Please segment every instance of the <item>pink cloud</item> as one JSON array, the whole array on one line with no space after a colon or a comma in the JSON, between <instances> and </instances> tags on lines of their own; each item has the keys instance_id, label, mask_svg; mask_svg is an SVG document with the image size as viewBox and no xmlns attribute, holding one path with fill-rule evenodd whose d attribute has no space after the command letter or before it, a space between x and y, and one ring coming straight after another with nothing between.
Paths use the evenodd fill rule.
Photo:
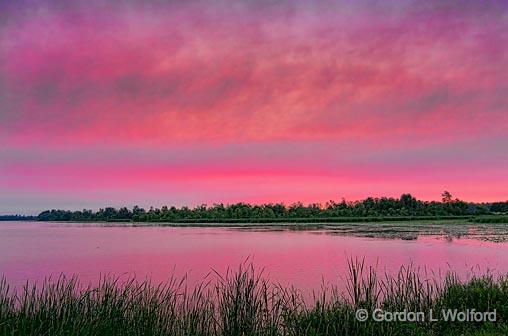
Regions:
<instances>
[{"instance_id":1,"label":"pink cloud","mask_svg":"<svg viewBox=\"0 0 508 336\"><path fill-rule=\"evenodd\" d=\"M405 187L429 198L450 183L474 199L492 199L506 195L506 186L496 181L507 180L507 159L498 152L508 144L507 79L504 69L508 68L507 4L500 2L478 3L429 2L395 1L369 6L356 3L303 2L255 3L246 2L147 4L135 2L119 5L79 1L63 7L49 2L3 5L10 18L0 29L0 140L3 144L0 188L33 190L114 189L125 185L135 195L145 184L162 185L221 180L232 199L315 198L321 200L332 193L326 184L343 185L349 198L374 192L397 193ZM215 161L216 150L200 150L200 146L213 144L228 153L233 145L243 145L252 153L250 158L233 149L225 163ZM164 161L175 154L175 147L198 152L195 160ZM192 184L196 196L201 192L211 199L220 184ZM287 190L269 194L256 187L259 178ZM120 151L126 162L107 161L101 169L95 164ZM49 163L31 157L55 152L63 156ZM458 174L436 172L433 167L452 167ZM264 147L274 147L276 155L266 156ZM151 158L135 156L139 152L150 152ZM234 189L239 180L250 181ZM314 177L329 181L315 183ZM30 153L19 160L20 152Z\"/></svg>"}]
</instances>

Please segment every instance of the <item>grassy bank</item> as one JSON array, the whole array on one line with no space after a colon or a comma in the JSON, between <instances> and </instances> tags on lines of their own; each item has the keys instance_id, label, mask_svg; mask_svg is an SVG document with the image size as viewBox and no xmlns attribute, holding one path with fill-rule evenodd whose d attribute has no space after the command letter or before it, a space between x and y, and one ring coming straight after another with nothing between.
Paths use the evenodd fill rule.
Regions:
<instances>
[{"instance_id":1,"label":"grassy bank","mask_svg":"<svg viewBox=\"0 0 508 336\"><path fill-rule=\"evenodd\" d=\"M103 223L153 223L164 224L174 226L226 226L242 224L333 224L356 223L378 223L401 222L434 222L438 221L443 222L447 221L452 222L462 221L464 223L508 223L508 215L501 214L499 215L486 215L476 216L472 215L420 216L367 216L345 217L291 217L269 218L256 217L248 218L203 218L151 219L138 220L128 219L118 219L116 218L104 220L54 220L54 222L71 222L92 223L96 222Z\"/></svg>"},{"instance_id":2,"label":"grassy bank","mask_svg":"<svg viewBox=\"0 0 508 336\"><path fill-rule=\"evenodd\" d=\"M508 215L487 215L483 216L478 216L470 219L469 221L475 223L501 223L508 224Z\"/></svg>"},{"instance_id":3,"label":"grassy bank","mask_svg":"<svg viewBox=\"0 0 508 336\"><path fill-rule=\"evenodd\" d=\"M161 221L157 220L152 221L148 220L144 222L154 222L182 224L232 224L255 223L263 223L267 224L274 223L300 223L304 224L313 223L357 223L380 222L397 222L420 221L451 220L469 220L475 218L472 216L360 216L356 217L294 217L272 218L226 218L222 219L206 218L166 220Z\"/></svg>"},{"instance_id":4,"label":"grassy bank","mask_svg":"<svg viewBox=\"0 0 508 336\"><path fill-rule=\"evenodd\" d=\"M154 222L161 223L180 224L184 226L187 224L195 224L216 226L219 224L277 224L285 223L304 224L313 224L334 223L338 224L345 223L370 223L393 222L411 222L458 221L458 220L469 223L508 223L508 215L485 215L479 216L469 215L439 216L369 216L347 217L317 217L259 218L241 218L219 219L202 218L190 219L160 220L147 220L142 222L147 223ZM134 222L131 220L112 220L109 222Z\"/></svg>"},{"instance_id":5,"label":"grassy bank","mask_svg":"<svg viewBox=\"0 0 508 336\"><path fill-rule=\"evenodd\" d=\"M299 291L272 284L251 267L240 268L237 272L213 276L214 280L189 290L183 281L171 280L162 284L132 280L124 282L111 278L105 278L95 287L83 287L76 278L47 282L38 286L26 286L23 291L16 292L9 288L5 280L0 283L0 335L7 335L456 335L462 333L466 335L507 335L508 328L508 280L487 275L462 282L451 274L443 281L431 280L423 273L411 268L404 268L395 276L380 275L364 267L361 261L350 262L346 293L339 294L336 290L325 291L315 296L313 302L306 302ZM377 322L369 318L364 323L355 319L355 311L360 308L366 309L370 314L376 308L381 308L385 311L439 311L444 308L455 308L460 311L473 308L479 311L496 311L496 322L446 322L441 320L436 322Z\"/></svg>"}]
</instances>

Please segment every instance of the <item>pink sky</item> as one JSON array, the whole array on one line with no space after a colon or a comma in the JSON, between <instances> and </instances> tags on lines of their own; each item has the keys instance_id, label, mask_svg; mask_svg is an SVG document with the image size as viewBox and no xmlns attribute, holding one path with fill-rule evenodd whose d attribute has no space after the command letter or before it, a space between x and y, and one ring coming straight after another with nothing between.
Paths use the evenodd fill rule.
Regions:
<instances>
[{"instance_id":1,"label":"pink sky","mask_svg":"<svg viewBox=\"0 0 508 336\"><path fill-rule=\"evenodd\" d=\"M398 196L405 191L423 199L438 199L445 188L461 199L476 201L507 200L508 192L508 4L504 1L360 1L176 1L170 2L124 1L119 4L98 0L76 1L20 1L0 3L0 213L34 213L47 208L82 209L108 206L193 205L218 202L324 202L330 199L355 199L371 196Z\"/></svg>"}]
</instances>

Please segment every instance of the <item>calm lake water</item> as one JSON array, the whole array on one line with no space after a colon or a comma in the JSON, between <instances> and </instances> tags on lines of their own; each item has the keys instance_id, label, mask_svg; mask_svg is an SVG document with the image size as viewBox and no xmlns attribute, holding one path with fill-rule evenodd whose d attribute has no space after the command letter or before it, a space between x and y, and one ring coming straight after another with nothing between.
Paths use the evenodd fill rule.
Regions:
<instances>
[{"instance_id":1,"label":"calm lake water","mask_svg":"<svg viewBox=\"0 0 508 336\"><path fill-rule=\"evenodd\" d=\"M496 273L508 273L508 244L466 239L447 240L442 237L422 236L415 240L364 238L329 234L325 231L261 231L218 228L134 227L117 227L89 225L30 222L0 222L0 272L12 286L20 286L26 281L40 281L49 276L55 277L62 273L69 275L75 274L85 281L96 282L102 273L123 276L149 277L157 281L167 279L170 275L182 276L187 274L191 281L200 281L213 269L224 273L228 268L235 269L248 258L256 267L262 268L272 281L292 285L306 291L319 290L323 283L341 286L346 278L347 262L349 257L365 258L366 264L377 265L378 270L392 272L398 270L400 266L412 263L431 271L444 273L451 268L465 278L473 273L481 273L488 269Z\"/></svg>"}]
</instances>

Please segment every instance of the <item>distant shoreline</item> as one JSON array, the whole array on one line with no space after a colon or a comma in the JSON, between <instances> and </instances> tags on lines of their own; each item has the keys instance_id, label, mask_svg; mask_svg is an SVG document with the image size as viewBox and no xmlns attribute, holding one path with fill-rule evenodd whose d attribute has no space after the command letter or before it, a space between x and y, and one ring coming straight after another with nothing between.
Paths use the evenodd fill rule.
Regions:
<instances>
[{"instance_id":1,"label":"distant shoreline","mask_svg":"<svg viewBox=\"0 0 508 336\"><path fill-rule=\"evenodd\" d=\"M278 224L328 224L355 223L384 223L395 222L440 221L463 220L470 223L508 223L508 215L504 214L491 214L476 216L472 215L452 216L383 216L361 217L319 217L297 218L231 218L221 219L199 218L186 219L152 220L114 219L108 220L41 220L34 216L28 216L21 218L11 219L10 216L0 216L0 221L33 221L46 222L69 223L148 223L181 226L192 226L193 223L199 226L221 226L221 224Z\"/></svg>"},{"instance_id":2,"label":"distant shoreline","mask_svg":"<svg viewBox=\"0 0 508 336\"><path fill-rule=\"evenodd\" d=\"M254 204L242 203L226 204L220 203L209 206L204 204L191 208L184 206L178 208L174 206L163 206L159 208L150 207L145 209L136 205L131 208L123 207L118 208L110 207L102 208L95 211L90 209L76 210L51 209L43 211L36 216L14 215L6 215L0 216L0 220L25 220L79 222L107 222L148 223L152 222L194 224L263 223L342 223L365 222L388 222L424 220L477 220L487 223L506 223L508 214L508 201L489 203L479 203L467 202L454 197L446 190L442 195L442 202L418 200L410 194L402 194L399 198L387 197L376 198L372 197L356 201L347 201L343 199L339 202L331 200L324 204L318 203L313 203L305 205L300 201L292 204L276 203Z\"/></svg>"},{"instance_id":3,"label":"distant shoreline","mask_svg":"<svg viewBox=\"0 0 508 336\"><path fill-rule=\"evenodd\" d=\"M14 219L5 219L0 216L0 221L33 221L50 222L101 223L163 223L186 224L246 224L250 223L255 224L269 224L274 223L278 224L287 223L300 223L304 224L325 223L349 223L372 222L390 222L413 221L449 220L464 219L472 219L476 217L468 214L461 216L383 216L361 217L318 217L296 218L289 218L285 217L279 218L228 218L220 219L200 218L180 219L158 220L144 220L122 219L100 220L45 220L39 219L35 216L27 216L26 218Z\"/></svg>"}]
</instances>

